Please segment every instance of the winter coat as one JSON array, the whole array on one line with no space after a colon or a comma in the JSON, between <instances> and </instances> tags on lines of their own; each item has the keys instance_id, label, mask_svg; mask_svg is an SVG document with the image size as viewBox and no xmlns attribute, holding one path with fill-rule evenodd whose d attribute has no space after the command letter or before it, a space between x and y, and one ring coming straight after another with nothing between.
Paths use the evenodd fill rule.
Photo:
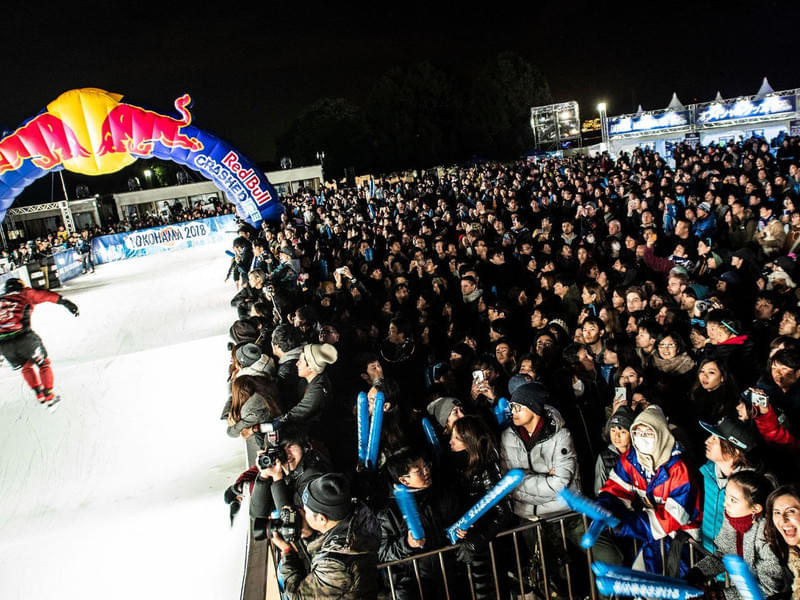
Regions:
<instances>
[{"instance_id":1,"label":"winter coat","mask_svg":"<svg viewBox=\"0 0 800 600\"><path fill-rule=\"evenodd\" d=\"M532 448L528 451L516 427L512 426L506 429L501 436L501 443L503 460L508 469L521 468L525 474L523 481L511 494L514 513L523 518L545 517L550 514L567 509L565 502L557 495L564 486L574 491L580 491L580 481L577 458L571 435L558 411L550 406L545 406L544 424ZM552 469L554 474L549 474Z\"/></svg>"},{"instance_id":2,"label":"winter coat","mask_svg":"<svg viewBox=\"0 0 800 600\"><path fill-rule=\"evenodd\" d=\"M230 305L237 309L238 319L245 319L249 317L250 310L253 304L257 302L262 301L264 297L261 290L245 285L237 293L231 300Z\"/></svg>"},{"instance_id":3,"label":"winter coat","mask_svg":"<svg viewBox=\"0 0 800 600\"><path fill-rule=\"evenodd\" d=\"M780 251L785 244L786 236L783 224L779 219L771 219L764 228L755 234L754 238L761 247L765 254L769 256L773 255Z\"/></svg>"},{"instance_id":4,"label":"winter coat","mask_svg":"<svg viewBox=\"0 0 800 600\"><path fill-rule=\"evenodd\" d=\"M277 361L277 365L273 365L269 368L268 373L276 378L278 390L282 405L287 411L295 406L303 396L306 383L304 379L299 378L296 364L303 350L303 346L299 346L288 351Z\"/></svg>"},{"instance_id":5,"label":"winter coat","mask_svg":"<svg viewBox=\"0 0 800 600\"><path fill-rule=\"evenodd\" d=\"M491 559L488 544L497 534L510 526L513 520L513 515L508 498L504 498L471 527L462 543L471 544L475 550L474 558L471 564L475 597L479 599L496 597L492 572ZM498 483L502 476L500 465L500 457L496 455L486 458L483 468L471 474L466 480L462 478L462 489L458 495L464 502L459 511L462 515ZM495 543L496 559L503 563L497 556L498 553L502 554L502 545Z\"/></svg>"},{"instance_id":6,"label":"winter coat","mask_svg":"<svg viewBox=\"0 0 800 600\"><path fill-rule=\"evenodd\" d=\"M757 219L753 216L752 212L749 208L745 208L744 216L741 220L732 216L732 220L728 227L729 231L728 236L730 247L735 249L742 248L752 241L756 231Z\"/></svg>"},{"instance_id":7,"label":"winter coat","mask_svg":"<svg viewBox=\"0 0 800 600\"><path fill-rule=\"evenodd\" d=\"M765 538L766 518L760 518L754 522L752 527L744 533L742 542L743 558L753 573L765 597L771 596L788 591L789 585L782 563L771 549ZM718 554L737 554L736 532L727 519L723 519L721 528L714 541ZM727 571L718 555L712 555L704 558L697 563L695 568L711 579ZM727 600L740 600L740 596L735 587L732 586L724 591Z\"/></svg>"},{"instance_id":8,"label":"winter coat","mask_svg":"<svg viewBox=\"0 0 800 600\"><path fill-rule=\"evenodd\" d=\"M230 437L238 437L243 430L258 424L268 422L277 415L271 415L268 406L267 401L260 393L254 393L248 399L241 408L240 414L240 418L234 425L228 426L227 432Z\"/></svg>"},{"instance_id":9,"label":"winter coat","mask_svg":"<svg viewBox=\"0 0 800 600\"><path fill-rule=\"evenodd\" d=\"M302 507L302 494L309 483L318 477L330 471L313 450L306 450L302 459L295 469L286 474L283 478L277 481L256 477L251 493L250 506L250 518L269 517L272 510L287 506Z\"/></svg>"},{"instance_id":10,"label":"winter coat","mask_svg":"<svg viewBox=\"0 0 800 600\"><path fill-rule=\"evenodd\" d=\"M725 361L728 371L735 380L740 389L745 389L754 383L758 375L757 371L758 366L754 352L755 345L748 335L738 335L718 344L707 344L703 350L700 362L706 358Z\"/></svg>"},{"instance_id":11,"label":"winter coat","mask_svg":"<svg viewBox=\"0 0 800 600\"><path fill-rule=\"evenodd\" d=\"M766 414L758 414L754 419L759 432L765 441L768 443L780 446L800 455L800 440L781 424L775 411L770 405Z\"/></svg>"},{"instance_id":12,"label":"winter coat","mask_svg":"<svg viewBox=\"0 0 800 600\"><path fill-rule=\"evenodd\" d=\"M360 503L355 506L353 513L341 521L332 529L321 535L308 545L311 562L308 568L296 551L285 554L279 569L284 582L284 589L289 598L294 600L329 599L354 600L373 599L377 597L377 556L380 537L380 529L377 517L364 505Z\"/></svg>"},{"instance_id":13,"label":"winter coat","mask_svg":"<svg viewBox=\"0 0 800 600\"><path fill-rule=\"evenodd\" d=\"M607 481L621 455L615 446L609 443L600 453L597 458L595 465L594 488L594 494L597 496Z\"/></svg>"},{"instance_id":14,"label":"winter coat","mask_svg":"<svg viewBox=\"0 0 800 600\"><path fill-rule=\"evenodd\" d=\"M701 518L700 495L691 478L691 472L683 460L681 447L675 442L670 458L656 469L649 481L633 447L629 449L620 459L598 497L598 501L620 517L621 525L616 531L620 535L637 539L643 542L640 555L648 572L658 573L662 570L660 547L660 541L665 540L665 552L669 550L671 539L678 530L686 531L691 537L698 538ZM635 502L643 508L637 510L631 510Z\"/></svg>"},{"instance_id":15,"label":"winter coat","mask_svg":"<svg viewBox=\"0 0 800 600\"><path fill-rule=\"evenodd\" d=\"M388 562L404 559L417 554L450 545L444 530L460 516L456 496L436 488L430 488L423 490L411 490L416 503L421 523L425 533L425 547L418 549L410 547L407 540L408 525L394 500L378 514L381 528L381 542L378 555L379 562ZM444 597L444 587L438 555L418 560L417 565L425 597ZM392 567L393 582L396 596L399 600L419 597L418 588L413 564L409 563ZM448 575L448 581L451 591L460 567L454 560L454 553L450 552L443 555Z\"/></svg>"},{"instance_id":16,"label":"winter coat","mask_svg":"<svg viewBox=\"0 0 800 600\"><path fill-rule=\"evenodd\" d=\"M702 523L701 540L705 548L710 552L715 552L714 540L722 527L724 519L724 510L725 490L727 483L727 477L719 475L715 463L708 461L699 469L703 478L704 490L703 516Z\"/></svg>"},{"instance_id":17,"label":"winter coat","mask_svg":"<svg viewBox=\"0 0 800 600\"><path fill-rule=\"evenodd\" d=\"M328 406L332 397L332 386L327 374L323 372L319 374L307 385L303 396L298 403L284 414L278 418L279 424L287 423L293 423L303 426L309 432L310 438L319 437L322 432L322 425L328 412Z\"/></svg>"}]
</instances>

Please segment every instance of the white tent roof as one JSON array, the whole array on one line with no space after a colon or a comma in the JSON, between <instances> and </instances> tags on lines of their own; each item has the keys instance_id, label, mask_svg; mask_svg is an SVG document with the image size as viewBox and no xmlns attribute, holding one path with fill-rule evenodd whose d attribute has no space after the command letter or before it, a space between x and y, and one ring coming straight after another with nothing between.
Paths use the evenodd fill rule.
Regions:
<instances>
[{"instance_id":1,"label":"white tent roof","mask_svg":"<svg viewBox=\"0 0 800 600\"><path fill-rule=\"evenodd\" d=\"M637 109L636 114L639 115L643 113L644 111L641 105L642 104L639 104Z\"/></svg>"},{"instance_id":2,"label":"white tent roof","mask_svg":"<svg viewBox=\"0 0 800 600\"><path fill-rule=\"evenodd\" d=\"M773 89L769 83L766 76L764 77L760 87L758 91L755 96L755 99L758 100L762 99L769 94L773 93Z\"/></svg>"},{"instance_id":3,"label":"white tent roof","mask_svg":"<svg viewBox=\"0 0 800 600\"><path fill-rule=\"evenodd\" d=\"M676 93L673 93L671 100L667 108L671 110L684 110L685 107L678 98Z\"/></svg>"},{"instance_id":4,"label":"white tent roof","mask_svg":"<svg viewBox=\"0 0 800 600\"><path fill-rule=\"evenodd\" d=\"M720 91L717 91L717 93L713 102L722 103L724 99L722 96Z\"/></svg>"}]
</instances>

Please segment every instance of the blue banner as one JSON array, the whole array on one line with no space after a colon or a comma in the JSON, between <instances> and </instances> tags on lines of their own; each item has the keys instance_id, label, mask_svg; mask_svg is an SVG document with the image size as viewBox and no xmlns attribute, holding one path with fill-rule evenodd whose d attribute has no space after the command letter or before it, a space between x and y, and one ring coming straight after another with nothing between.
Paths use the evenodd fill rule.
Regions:
<instances>
[{"instance_id":1,"label":"blue banner","mask_svg":"<svg viewBox=\"0 0 800 600\"><path fill-rule=\"evenodd\" d=\"M236 229L235 215L224 215L224 216L198 220L116 234L97 237L92 240L92 248L95 263L100 264L142 256L146 256L172 250L231 240Z\"/></svg>"},{"instance_id":2,"label":"blue banner","mask_svg":"<svg viewBox=\"0 0 800 600\"><path fill-rule=\"evenodd\" d=\"M608 118L608 133L610 137L636 132L637 133L683 127L690 125L690 110L681 110L679 111L671 111L656 115L646 113L641 115L626 115L615 117Z\"/></svg>"},{"instance_id":3,"label":"blue banner","mask_svg":"<svg viewBox=\"0 0 800 600\"><path fill-rule=\"evenodd\" d=\"M57 269L58 278L62 283L71 279L81 274L82 269L81 264L81 256L71 248L54 254L53 256Z\"/></svg>"},{"instance_id":4,"label":"blue banner","mask_svg":"<svg viewBox=\"0 0 800 600\"><path fill-rule=\"evenodd\" d=\"M697 124L715 123L755 117L786 114L786 116L793 115L796 110L796 100L794 96L769 96L760 100L740 99L728 102L713 103L702 109L697 108L696 119Z\"/></svg>"}]
</instances>

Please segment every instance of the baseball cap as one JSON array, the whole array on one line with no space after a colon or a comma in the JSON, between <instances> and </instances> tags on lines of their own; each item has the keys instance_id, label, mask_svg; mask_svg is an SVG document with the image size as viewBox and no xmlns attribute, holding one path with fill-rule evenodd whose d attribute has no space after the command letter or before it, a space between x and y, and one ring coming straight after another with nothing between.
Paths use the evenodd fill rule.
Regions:
<instances>
[{"instance_id":1,"label":"baseball cap","mask_svg":"<svg viewBox=\"0 0 800 600\"><path fill-rule=\"evenodd\" d=\"M722 417L715 426L703 421L699 422L701 426L711 434L726 440L742 450L746 452L752 451L757 445L757 438L744 424L730 417Z\"/></svg>"}]
</instances>

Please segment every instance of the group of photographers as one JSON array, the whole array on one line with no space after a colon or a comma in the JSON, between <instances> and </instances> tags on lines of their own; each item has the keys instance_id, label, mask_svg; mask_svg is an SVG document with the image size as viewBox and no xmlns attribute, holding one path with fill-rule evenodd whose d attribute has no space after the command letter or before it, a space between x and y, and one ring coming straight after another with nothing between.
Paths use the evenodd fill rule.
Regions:
<instances>
[{"instance_id":1,"label":"group of photographers","mask_svg":"<svg viewBox=\"0 0 800 600\"><path fill-rule=\"evenodd\" d=\"M558 492L565 488L591 496L619 517L620 525L596 541L595 559L688 578L712 593L718 564L706 560L690 571L688 548L693 538L711 553L739 553L755 571L768 595L800 593L800 494L792 482L800 446L800 324L793 243L800 238L800 153L793 137L778 161L761 139L707 148L678 145L673 169L653 151L508 164L489 163L406 180L377 182L372 195L361 189L326 190L325 200L305 191L284 199L283 221L256 230L243 223L233 244L230 271L238 289L232 303L239 317L231 328L230 396L223 412L229 435L245 438L253 466L225 492L233 514L248 493L254 529L281 553L280 573L287 598L370 598L388 589L397 598L495 596L533 587L545 576L557 596L583 584L569 564L580 553L581 519L522 532L519 549L497 533L517 525L538 522L567 509ZM444 530L491 490L511 467L524 471L521 485L465 531L459 530L457 550L391 566L392 580L377 564L401 560L449 545ZM371 416L382 406L379 453L374 465L357 460L357 398L365 392ZM413 534L392 493L398 483L412 491L424 531L422 539ZM779 251L758 234L769 227L787 234ZM501 397L509 401L510 413L497 412ZM510 552L519 552L523 582Z\"/></svg>"}]
</instances>

